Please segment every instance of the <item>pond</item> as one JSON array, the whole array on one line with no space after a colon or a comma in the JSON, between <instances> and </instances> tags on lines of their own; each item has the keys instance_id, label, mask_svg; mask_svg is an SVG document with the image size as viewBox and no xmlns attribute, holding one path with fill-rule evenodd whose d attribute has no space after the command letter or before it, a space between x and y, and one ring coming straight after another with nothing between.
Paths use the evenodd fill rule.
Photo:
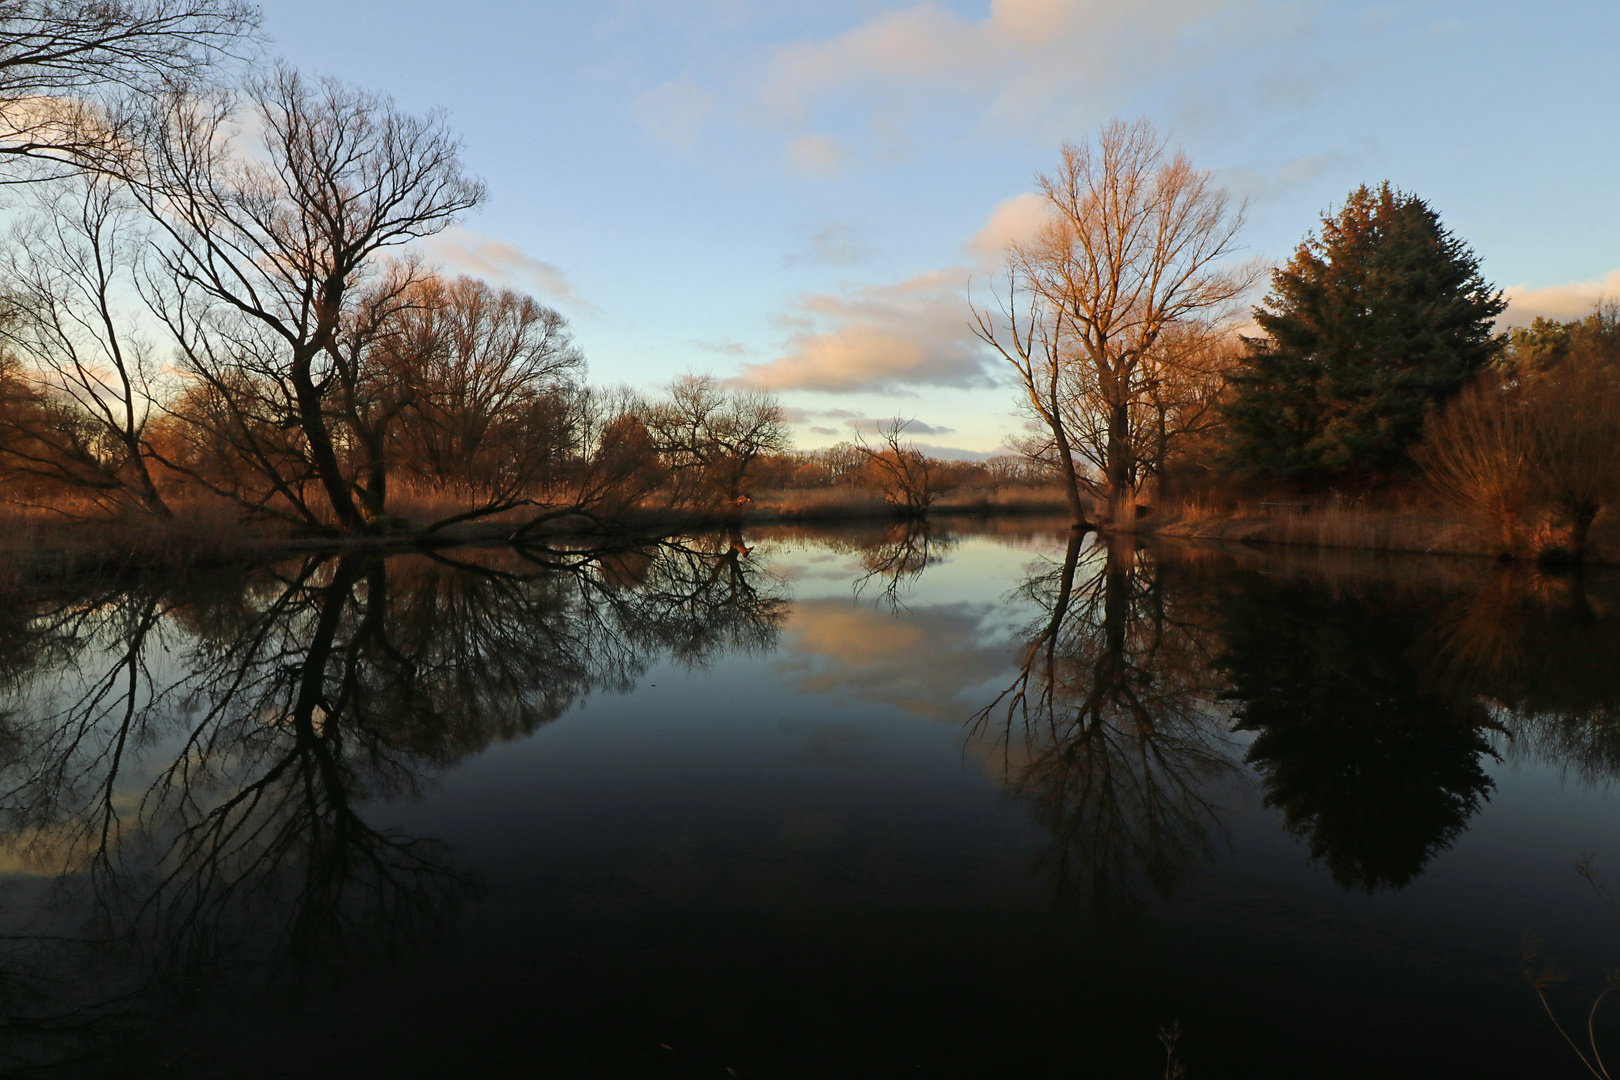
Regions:
<instances>
[{"instance_id":1,"label":"pond","mask_svg":"<svg viewBox=\"0 0 1620 1080\"><path fill-rule=\"evenodd\" d=\"M1475 560L1101 542L1034 519L931 526L783 527L662 541L312 556L264 568L106 582L8 602L0 621L0 1066L51 1076L1142 1077L1587 1076L1521 970L1527 931L1568 969L1547 1000L1583 1046L1586 1011L1620 953L1620 919L1603 888L1620 864L1615 778L1620 775L1620 577L1546 575Z\"/></svg>"}]
</instances>

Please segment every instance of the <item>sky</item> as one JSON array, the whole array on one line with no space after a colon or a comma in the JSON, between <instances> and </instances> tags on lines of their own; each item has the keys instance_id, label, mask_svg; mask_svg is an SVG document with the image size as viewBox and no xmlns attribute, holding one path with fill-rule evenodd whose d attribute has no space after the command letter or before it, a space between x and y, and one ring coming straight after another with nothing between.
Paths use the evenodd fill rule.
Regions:
<instances>
[{"instance_id":1,"label":"sky","mask_svg":"<svg viewBox=\"0 0 1620 1080\"><path fill-rule=\"evenodd\" d=\"M1485 276L1509 294L1508 322L1579 317L1604 295L1620 299L1620 62L1620 3L1411 0L1398 4L1293 0L994 0L893 3L868 0L608 0L595 3L370 0L263 0L271 56L387 94L410 112L442 108L463 140L466 166L489 184L488 202L425 249L436 265L530 293L568 316L595 383L653 388L691 370L771 389L789 409L798 446L832 445L877 418L907 418L917 442L947 456L989 455L1020 428L1012 387L971 335L970 298L987 303L1003 247L1039 221L1033 178L1055 166L1063 140L1086 141L1109 119L1145 117L1248 208L1239 256L1279 264L1357 184L1387 181L1426 200L1481 259Z\"/></svg>"}]
</instances>

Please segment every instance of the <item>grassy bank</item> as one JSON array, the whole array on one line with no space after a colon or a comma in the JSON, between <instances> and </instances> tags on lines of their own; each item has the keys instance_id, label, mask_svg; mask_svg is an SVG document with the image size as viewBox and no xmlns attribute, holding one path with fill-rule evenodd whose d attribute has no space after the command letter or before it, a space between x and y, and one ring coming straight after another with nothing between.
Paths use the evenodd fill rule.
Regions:
<instances>
[{"instance_id":1,"label":"grassy bank","mask_svg":"<svg viewBox=\"0 0 1620 1080\"><path fill-rule=\"evenodd\" d=\"M107 578L146 570L258 564L312 550L506 541L536 516L534 508L521 508L493 517L425 532L425 523L463 509L458 505L421 505L405 500L394 529L385 535L365 537L313 534L276 521L244 521L239 510L222 504L176 505L172 521L147 516L99 517L88 507L16 508L0 513L0 590L13 590L37 583L84 578ZM689 510L647 505L622 512L606 524L581 516L560 516L526 532L532 538L652 537L739 525L745 529L780 524L850 521L893 521L900 513L878 493L858 487L766 491L743 509ZM1047 514L1064 510L1063 497L1054 488L965 488L938 497L930 513L937 517Z\"/></svg>"},{"instance_id":2,"label":"grassy bank","mask_svg":"<svg viewBox=\"0 0 1620 1080\"><path fill-rule=\"evenodd\" d=\"M1301 508L1284 504L1264 505L1258 503L1219 507L1191 503L1163 508L1161 515L1142 520L1137 531L1146 535L1253 544L1273 544L1380 551L1495 557L1495 550L1472 521L1456 511L1419 502L1370 505L1329 500ZM1620 565L1620 523L1612 511L1605 511L1593 524L1586 561Z\"/></svg>"}]
</instances>

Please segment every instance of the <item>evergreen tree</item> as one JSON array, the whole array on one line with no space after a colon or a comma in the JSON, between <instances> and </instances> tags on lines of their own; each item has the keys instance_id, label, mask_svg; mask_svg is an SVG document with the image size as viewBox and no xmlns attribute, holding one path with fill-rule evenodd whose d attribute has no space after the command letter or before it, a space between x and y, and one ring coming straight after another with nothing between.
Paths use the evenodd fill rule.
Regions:
<instances>
[{"instance_id":1,"label":"evergreen tree","mask_svg":"<svg viewBox=\"0 0 1620 1080\"><path fill-rule=\"evenodd\" d=\"M1232 379L1236 393L1226 407L1235 464L1279 477L1378 476L1407 466L1406 448L1420 439L1426 410L1450 397L1500 352L1501 342L1492 335L1492 321L1506 307L1500 293L1482 278L1477 257L1441 224L1438 214L1420 199L1385 184L1376 189L1358 188L1338 213L1324 217L1320 235L1309 235L1286 266L1273 273L1272 290L1253 315L1266 336L1251 341L1248 355Z\"/></svg>"}]
</instances>

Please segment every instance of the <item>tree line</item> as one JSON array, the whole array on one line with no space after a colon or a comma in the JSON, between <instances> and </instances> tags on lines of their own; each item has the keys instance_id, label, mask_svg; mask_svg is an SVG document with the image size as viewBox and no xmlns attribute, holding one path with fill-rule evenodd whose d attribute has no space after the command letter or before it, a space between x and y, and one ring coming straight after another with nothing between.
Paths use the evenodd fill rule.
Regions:
<instances>
[{"instance_id":1,"label":"tree line","mask_svg":"<svg viewBox=\"0 0 1620 1080\"><path fill-rule=\"evenodd\" d=\"M527 507L531 523L566 513L608 518L658 490L671 505L706 507L741 500L761 458L788 448L783 410L770 396L727 388L705 375L677 378L661 396L592 389L564 317L528 296L434 270L411 254L410 244L441 232L486 199L441 114L412 115L384 96L277 65L258 65L257 11L226 0L141 0L126 4L20 2L0 13L0 121L10 124L0 155L25 196L0 268L0 468L14 498L59 510L173 516L176 502L216 497L256 517L315 530L366 533L396 528L402 498L437 526Z\"/></svg>"}]
</instances>

